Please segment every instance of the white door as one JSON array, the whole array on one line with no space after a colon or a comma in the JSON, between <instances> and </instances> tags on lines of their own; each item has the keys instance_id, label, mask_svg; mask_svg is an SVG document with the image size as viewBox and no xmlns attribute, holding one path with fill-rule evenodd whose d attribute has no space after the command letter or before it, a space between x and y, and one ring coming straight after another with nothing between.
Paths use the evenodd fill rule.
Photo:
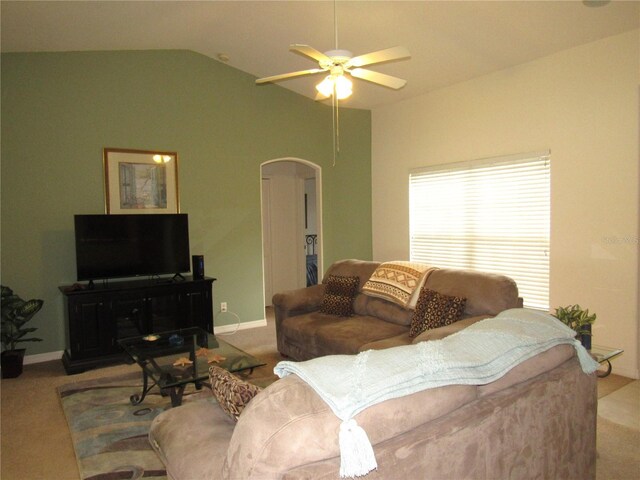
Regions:
<instances>
[{"instance_id":1,"label":"white door","mask_svg":"<svg viewBox=\"0 0 640 480\"><path fill-rule=\"evenodd\" d=\"M264 289L265 303L267 306L271 305L273 295L272 252L271 229L271 183L269 178L262 178L262 217L263 239L263 257L264 279Z\"/></svg>"},{"instance_id":2,"label":"white door","mask_svg":"<svg viewBox=\"0 0 640 480\"><path fill-rule=\"evenodd\" d=\"M309 179L314 179L316 188L313 193L313 207L306 211L312 213L313 221L319 242L316 248L318 266L321 268L321 212L320 195L315 193L320 191L319 168L308 162L285 159L265 163L261 167L263 246L263 261L265 306L270 305L273 295L279 292L306 287L307 283L307 249L306 240L308 233L305 224L305 185Z\"/></svg>"}]
</instances>

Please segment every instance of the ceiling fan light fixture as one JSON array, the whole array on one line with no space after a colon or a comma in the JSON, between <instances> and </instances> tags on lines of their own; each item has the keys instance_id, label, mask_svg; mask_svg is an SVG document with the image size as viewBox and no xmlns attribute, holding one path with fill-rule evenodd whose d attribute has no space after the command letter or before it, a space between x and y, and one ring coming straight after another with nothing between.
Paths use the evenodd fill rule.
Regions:
<instances>
[{"instance_id":1,"label":"ceiling fan light fixture","mask_svg":"<svg viewBox=\"0 0 640 480\"><path fill-rule=\"evenodd\" d=\"M335 88L336 97L340 100L347 98L352 94L352 82L342 74L338 75L328 75L323 81L316 85L317 91L327 98L333 95Z\"/></svg>"},{"instance_id":2,"label":"ceiling fan light fixture","mask_svg":"<svg viewBox=\"0 0 640 480\"><path fill-rule=\"evenodd\" d=\"M335 78L335 89L337 98L341 100L349 97L352 93L352 82L348 78L343 75L341 75Z\"/></svg>"},{"instance_id":3,"label":"ceiling fan light fixture","mask_svg":"<svg viewBox=\"0 0 640 480\"><path fill-rule=\"evenodd\" d=\"M326 97L331 96L333 91L333 80L331 75L327 75L321 82L316 85L316 90L321 94Z\"/></svg>"}]
</instances>

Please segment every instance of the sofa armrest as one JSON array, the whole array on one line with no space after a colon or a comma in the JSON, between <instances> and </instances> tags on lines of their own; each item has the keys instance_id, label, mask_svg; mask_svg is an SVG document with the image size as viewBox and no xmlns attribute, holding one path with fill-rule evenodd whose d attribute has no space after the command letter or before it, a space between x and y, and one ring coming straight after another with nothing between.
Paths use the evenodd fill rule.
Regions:
<instances>
[{"instance_id":1,"label":"sofa armrest","mask_svg":"<svg viewBox=\"0 0 640 480\"><path fill-rule=\"evenodd\" d=\"M321 306L325 288L325 284L321 284L313 286L281 293L275 294L272 299L272 304L274 309L275 325L278 351L285 355L292 355L287 344L286 334L283 331L283 322L289 318L306 314L318 310Z\"/></svg>"},{"instance_id":2,"label":"sofa armrest","mask_svg":"<svg viewBox=\"0 0 640 480\"><path fill-rule=\"evenodd\" d=\"M316 310L320 307L324 293L325 285L320 284L304 288L276 294L273 296L272 301L274 308L283 312L289 312L297 314L306 313Z\"/></svg>"},{"instance_id":3,"label":"sofa armrest","mask_svg":"<svg viewBox=\"0 0 640 480\"><path fill-rule=\"evenodd\" d=\"M481 320L491 317L490 315L480 315L466 318L445 326L428 330L420 334L413 339L412 343L415 344L422 341L433 340L439 340L459 331Z\"/></svg>"}]
</instances>

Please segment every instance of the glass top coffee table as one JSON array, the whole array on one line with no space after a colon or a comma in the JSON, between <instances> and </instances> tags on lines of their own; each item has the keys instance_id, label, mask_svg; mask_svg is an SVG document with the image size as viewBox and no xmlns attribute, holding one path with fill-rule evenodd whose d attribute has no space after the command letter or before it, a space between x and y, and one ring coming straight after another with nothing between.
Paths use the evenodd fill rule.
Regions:
<instances>
[{"instance_id":1,"label":"glass top coffee table","mask_svg":"<svg viewBox=\"0 0 640 480\"><path fill-rule=\"evenodd\" d=\"M253 369L266 363L197 327L175 330L118 340L119 346L141 367L143 375L143 389L141 395L135 394L130 397L131 404L140 404L151 389L157 385L163 394L170 394L173 407L181 405L184 388L190 383L194 383L199 390L208 379L208 370L211 365L216 365L230 372L236 372Z\"/></svg>"}]
</instances>

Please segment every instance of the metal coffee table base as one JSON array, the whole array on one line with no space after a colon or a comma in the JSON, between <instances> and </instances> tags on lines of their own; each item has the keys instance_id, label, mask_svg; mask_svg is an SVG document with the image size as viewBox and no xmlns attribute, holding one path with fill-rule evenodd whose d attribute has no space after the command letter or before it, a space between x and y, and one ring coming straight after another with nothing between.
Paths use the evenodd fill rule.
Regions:
<instances>
[{"instance_id":1,"label":"metal coffee table base","mask_svg":"<svg viewBox=\"0 0 640 480\"><path fill-rule=\"evenodd\" d=\"M155 379L151 385L149 385L149 375L143 370L143 386L141 394L134 394L130 396L130 401L132 405L138 405L143 402L146 396L150 390L157 386L160 388L161 394L163 396L170 396L172 407L176 407L181 405L185 388L188 383L194 383L199 391L206 382L190 382L179 385L168 387L161 387Z\"/></svg>"}]
</instances>

